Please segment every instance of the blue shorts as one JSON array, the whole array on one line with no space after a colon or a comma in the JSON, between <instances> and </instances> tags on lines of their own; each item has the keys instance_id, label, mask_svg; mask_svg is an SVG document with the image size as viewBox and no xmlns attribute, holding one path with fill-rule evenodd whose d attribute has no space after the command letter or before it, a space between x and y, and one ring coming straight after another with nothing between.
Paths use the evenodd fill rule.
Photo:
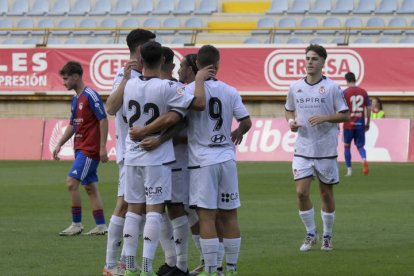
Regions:
<instances>
[{"instance_id":1,"label":"blue shorts","mask_svg":"<svg viewBox=\"0 0 414 276\"><path fill-rule=\"evenodd\" d=\"M354 140L355 145L359 148L364 146L365 144L365 129L363 128L361 129L344 129L343 132L343 140L344 144L351 144L352 140Z\"/></svg>"},{"instance_id":2,"label":"blue shorts","mask_svg":"<svg viewBox=\"0 0 414 276\"><path fill-rule=\"evenodd\" d=\"M75 159L73 163L72 167L68 174L68 176L80 181L82 185L87 185L98 181L97 168L99 164L99 160L95 160L86 156L78 149L75 153Z\"/></svg>"}]
</instances>

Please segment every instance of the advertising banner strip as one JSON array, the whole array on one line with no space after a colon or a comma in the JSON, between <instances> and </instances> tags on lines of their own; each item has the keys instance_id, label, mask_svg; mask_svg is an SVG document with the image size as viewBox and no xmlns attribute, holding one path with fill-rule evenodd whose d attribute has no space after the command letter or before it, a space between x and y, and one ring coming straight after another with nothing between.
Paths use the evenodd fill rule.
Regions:
<instances>
[{"instance_id":1,"label":"advertising banner strip","mask_svg":"<svg viewBox=\"0 0 414 276\"><path fill-rule=\"evenodd\" d=\"M0 94L11 94L24 91L54 93L66 91L58 72L68 60L77 60L82 64L84 71L84 79L87 85L107 95L111 89L113 79L117 69L125 64L129 58L129 52L127 48L53 48L11 48L1 47L0 52L1 57L0 66ZM299 48L290 46L281 48L267 47L220 47L221 60L218 78L237 88L242 94L271 95L285 95L291 82L305 76L306 72L305 51L303 47ZM327 47L328 57L325 63L324 74L338 82L341 86L345 87L344 74L349 71L354 72L357 78L357 83L369 92L405 95L414 95L414 79L410 74L414 65L414 47L402 46L388 47L364 46L339 47ZM197 52L198 48L184 47L186 48L174 48L175 56L174 61L176 65L175 72L176 77L181 59L187 54ZM378 57L393 57L381 59L381 66L378 66Z\"/></svg>"}]
</instances>

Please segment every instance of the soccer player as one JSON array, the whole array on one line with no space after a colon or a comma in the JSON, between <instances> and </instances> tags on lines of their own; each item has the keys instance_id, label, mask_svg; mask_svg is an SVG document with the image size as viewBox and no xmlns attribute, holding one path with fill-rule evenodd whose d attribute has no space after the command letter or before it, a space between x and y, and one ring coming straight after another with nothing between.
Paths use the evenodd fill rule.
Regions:
<instances>
[{"instance_id":1,"label":"soccer player","mask_svg":"<svg viewBox=\"0 0 414 276\"><path fill-rule=\"evenodd\" d=\"M121 261L117 264L117 257L119 248L122 241L123 230L125 219L125 215L127 211L127 204L124 200L125 176L124 158L125 146L125 140L128 133L128 125L124 120L122 113L122 109L124 90L126 84L129 79L137 77L141 75L142 69L140 50L141 45L151 40L155 40L155 34L147 30L141 29L135 29L128 34L126 40L130 53L130 58L124 67L119 68L114 79L112 91L111 95L107 98L106 105L108 114L115 115L116 141L116 160L119 170L119 177L117 197L117 202L109 223L106 256L106 264L103 270L103 276L123 275L125 268L125 261L121 255Z\"/></svg>"},{"instance_id":2,"label":"soccer player","mask_svg":"<svg viewBox=\"0 0 414 276\"><path fill-rule=\"evenodd\" d=\"M298 132L292 165L293 177L296 184L296 191L300 217L305 226L307 233L304 241L299 251L308 251L316 244L318 237L315 224L313 203L310 198L310 188L312 179L315 175L319 181L319 189L322 202L323 240L321 249L327 251L332 250L332 229L335 217L335 205L333 189L333 185L339 183L339 177L337 159L338 131L337 123L348 121L349 117L348 108L339 85L321 73L327 57L326 48L316 44L312 44L306 48L306 77L294 82L290 86L285 106L285 115L292 132Z\"/></svg>"},{"instance_id":3,"label":"soccer player","mask_svg":"<svg viewBox=\"0 0 414 276\"><path fill-rule=\"evenodd\" d=\"M123 112L126 116L130 129L126 141L125 163L126 169L126 176L125 199L128 205L124 229L124 238L126 261L126 268L125 275L139 275L135 262L139 231L139 227L142 216L146 211L146 220L144 230L143 258L141 276L148 275L156 275L153 271L152 265L155 255L155 251L160 238L162 214L165 206L164 202L171 199L171 170L169 166L175 159L171 139L165 142L152 151L145 151L140 147L141 139L135 135L136 131L155 120L161 115L170 112L183 116L189 107L199 110L205 109L205 97L203 87L199 85L194 97L187 93L173 82L159 79L162 56L162 49L160 43L149 41L140 48L144 71L144 75L127 81L124 94ZM151 132L150 135L156 136L160 133Z\"/></svg>"},{"instance_id":4,"label":"soccer player","mask_svg":"<svg viewBox=\"0 0 414 276\"><path fill-rule=\"evenodd\" d=\"M349 71L345 76L348 88L343 91L350 113L350 118L349 122L344 122L343 127L344 154L347 170L346 176L352 176L351 149L350 149L352 140L353 140L363 161L363 174L366 175L369 173L368 163L366 159L366 151L364 147L365 143L365 132L369 130L371 114L371 104L366 90L356 86L356 81L355 74Z\"/></svg>"},{"instance_id":5,"label":"soccer player","mask_svg":"<svg viewBox=\"0 0 414 276\"><path fill-rule=\"evenodd\" d=\"M106 145L108 130L108 122L101 98L97 92L85 85L82 79L83 70L79 62L74 61L70 61L59 71L65 86L68 90L73 90L77 93L72 98L70 123L67 127L62 137L53 151L53 156L55 160L59 160L58 156L62 146L75 134L74 141L75 159L66 179L66 184L71 198L72 214L72 224L67 228L59 233L62 236L72 236L80 234L84 229L81 222L82 216L81 198L79 188L80 183L84 186L90 201L96 226L85 235L103 235L107 233L107 228L104 215L102 200L97 185L98 181L97 168L100 161L104 162L108 161Z\"/></svg>"}]
</instances>

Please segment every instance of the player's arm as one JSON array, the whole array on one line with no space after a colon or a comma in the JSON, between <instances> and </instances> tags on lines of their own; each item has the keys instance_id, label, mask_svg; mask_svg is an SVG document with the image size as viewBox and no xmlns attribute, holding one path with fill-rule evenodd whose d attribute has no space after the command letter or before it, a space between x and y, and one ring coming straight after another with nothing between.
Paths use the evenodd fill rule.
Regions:
<instances>
[{"instance_id":1,"label":"player's arm","mask_svg":"<svg viewBox=\"0 0 414 276\"><path fill-rule=\"evenodd\" d=\"M53 157L55 160L59 160L60 159L58 156L62 146L73 136L74 132L74 128L72 124L69 124L66 128L66 129L63 135L57 144L54 150L53 151Z\"/></svg>"},{"instance_id":2,"label":"player's arm","mask_svg":"<svg viewBox=\"0 0 414 276\"><path fill-rule=\"evenodd\" d=\"M99 121L100 127L100 160L104 163L108 161L108 158L106 146L108 133L108 119L106 118L104 118Z\"/></svg>"},{"instance_id":3,"label":"player's arm","mask_svg":"<svg viewBox=\"0 0 414 276\"><path fill-rule=\"evenodd\" d=\"M367 103L369 103L366 107L366 118L365 131L368 131L370 127L371 111L371 107L370 102ZM369 101L369 99L367 96L367 100Z\"/></svg>"},{"instance_id":4,"label":"player's arm","mask_svg":"<svg viewBox=\"0 0 414 276\"><path fill-rule=\"evenodd\" d=\"M313 126L325 122L336 123L340 123L349 121L350 117L349 111L347 110L346 110L330 115L319 115L311 116L308 120L312 127Z\"/></svg>"},{"instance_id":5,"label":"player's arm","mask_svg":"<svg viewBox=\"0 0 414 276\"><path fill-rule=\"evenodd\" d=\"M165 131L159 136L156 137L154 136L147 137L142 140L140 146L143 149L149 151L154 149L166 141L172 138L174 139L178 138L182 138L176 136L180 130L184 128L186 124L184 120L181 120L180 122L176 124L169 128Z\"/></svg>"},{"instance_id":6,"label":"player's arm","mask_svg":"<svg viewBox=\"0 0 414 276\"><path fill-rule=\"evenodd\" d=\"M204 82L208 79L214 77L216 72L212 64L199 70L195 78L195 83L194 100L191 105L190 108L198 111L203 111L205 108L206 104L205 97L205 93Z\"/></svg>"},{"instance_id":7,"label":"player's arm","mask_svg":"<svg viewBox=\"0 0 414 276\"><path fill-rule=\"evenodd\" d=\"M124 75L121 81L113 93L111 93L107 99L106 103L106 107L107 113L111 115L115 115L118 110L122 107L123 101L124 90L127 82L130 78L132 69L137 67L138 64L136 60L129 60L126 64L124 68Z\"/></svg>"},{"instance_id":8,"label":"player's arm","mask_svg":"<svg viewBox=\"0 0 414 276\"><path fill-rule=\"evenodd\" d=\"M232 131L231 136L232 140L235 145L239 145L242 141L243 137L243 135L249 131L252 125L252 123L250 117L247 117L240 120L238 128Z\"/></svg>"},{"instance_id":9,"label":"player's arm","mask_svg":"<svg viewBox=\"0 0 414 276\"><path fill-rule=\"evenodd\" d=\"M142 127L133 127L129 129L129 134L131 139L134 140L140 140L147 136L151 135L153 133L161 132L161 131L170 127L177 123L182 119L182 115L174 110L170 110L170 111L165 113L149 124L141 128Z\"/></svg>"},{"instance_id":10,"label":"player's arm","mask_svg":"<svg viewBox=\"0 0 414 276\"><path fill-rule=\"evenodd\" d=\"M285 117L289 125L291 131L293 132L297 132L300 126L297 122L295 118L295 113L294 111L286 110L285 108Z\"/></svg>"}]
</instances>

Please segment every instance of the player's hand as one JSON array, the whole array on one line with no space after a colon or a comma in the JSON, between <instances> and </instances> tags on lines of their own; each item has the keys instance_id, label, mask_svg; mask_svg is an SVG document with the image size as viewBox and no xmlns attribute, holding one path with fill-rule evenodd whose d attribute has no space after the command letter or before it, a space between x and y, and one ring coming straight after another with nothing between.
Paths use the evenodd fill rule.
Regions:
<instances>
[{"instance_id":1,"label":"player's hand","mask_svg":"<svg viewBox=\"0 0 414 276\"><path fill-rule=\"evenodd\" d=\"M301 128L301 125L297 123L297 121L293 119L290 119L289 122L289 126L291 131L293 132L297 132L299 128L300 126Z\"/></svg>"},{"instance_id":2,"label":"player's hand","mask_svg":"<svg viewBox=\"0 0 414 276\"><path fill-rule=\"evenodd\" d=\"M243 134L240 134L239 130L237 129L231 132L231 138L233 142L235 145L239 145L242 141L243 139Z\"/></svg>"},{"instance_id":3,"label":"player's hand","mask_svg":"<svg viewBox=\"0 0 414 276\"><path fill-rule=\"evenodd\" d=\"M128 80L131 78L131 72L133 69L137 70L138 68L138 61L133 59L134 60L130 60L125 64L124 71L124 78Z\"/></svg>"},{"instance_id":4,"label":"player's hand","mask_svg":"<svg viewBox=\"0 0 414 276\"><path fill-rule=\"evenodd\" d=\"M161 140L157 137L151 136L153 137L147 137L142 140L140 144L140 148L141 148L147 151L150 151L156 148L160 145L161 145Z\"/></svg>"},{"instance_id":5,"label":"player's hand","mask_svg":"<svg viewBox=\"0 0 414 276\"><path fill-rule=\"evenodd\" d=\"M100 161L104 163L106 163L108 160L107 150L106 147L101 147L100 150Z\"/></svg>"},{"instance_id":6,"label":"player's hand","mask_svg":"<svg viewBox=\"0 0 414 276\"><path fill-rule=\"evenodd\" d=\"M129 130L129 135L131 140L135 141L143 139L146 135L144 131L144 128L138 127L131 127Z\"/></svg>"},{"instance_id":7,"label":"player's hand","mask_svg":"<svg viewBox=\"0 0 414 276\"><path fill-rule=\"evenodd\" d=\"M325 122L324 117L322 116L313 116L308 119L308 120L312 127L313 126L314 126L321 123Z\"/></svg>"},{"instance_id":8,"label":"player's hand","mask_svg":"<svg viewBox=\"0 0 414 276\"><path fill-rule=\"evenodd\" d=\"M368 124L365 125L365 130L366 132L369 131L370 125Z\"/></svg>"},{"instance_id":9,"label":"player's hand","mask_svg":"<svg viewBox=\"0 0 414 276\"><path fill-rule=\"evenodd\" d=\"M216 70L213 65L209 65L199 70L196 75L196 80L200 80L202 81L206 80L210 78L214 78L216 74Z\"/></svg>"},{"instance_id":10,"label":"player's hand","mask_svg":"<svg viewBox=\"0 0 414 276\"><path fill-rule=\"evenodd\" d=\"M59 159L58 155L61 149L61 146L59 145L57 145L55 149L53 151L53 156L54 160L60 160L60 157Z\"/></svg>"}]
</instances>

